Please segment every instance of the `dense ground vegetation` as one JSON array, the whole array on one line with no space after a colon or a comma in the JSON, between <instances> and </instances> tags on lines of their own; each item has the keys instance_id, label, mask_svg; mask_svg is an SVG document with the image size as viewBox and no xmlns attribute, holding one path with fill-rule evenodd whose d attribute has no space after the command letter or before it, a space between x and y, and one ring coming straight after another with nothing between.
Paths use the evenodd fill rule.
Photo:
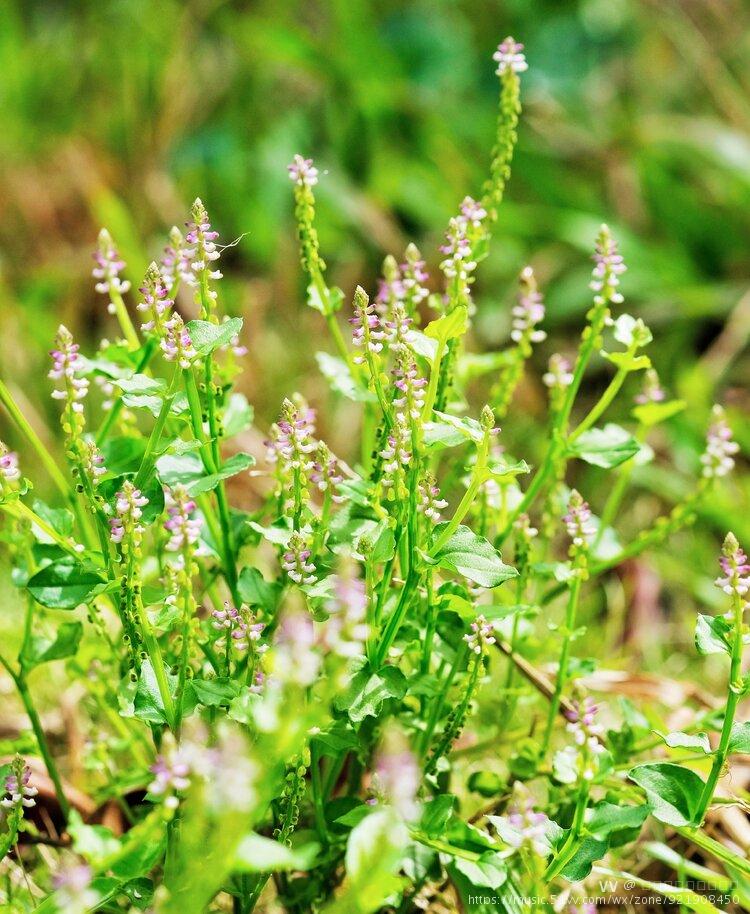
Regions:
<instances>
[{"instance_id":1,"label":"dense ground vegetation","mask_svg":"<svg viewBox=\"0 0 750 914\"><path fill-rule=\"evenodd\" d=\"M4 415L0 499L14 624L0 661L32 732L8 733L3 832L4 900L10 910L299 911L581 910L673 905L696 911L743 910L750 902L744 756L750 752L742 658L749 567L744 552L741 392L706 404L742 346L730 332L672 396L657 372L674 353L625 302L631 268L606 224L588 234L595 266L570 296L589 301L578 341L551 348L546 289L519 257L516 304L507 306L508 340L478 353L467 342L482 336L483 306L474 296L474 279L503 239L504 197L516 146L522 81L528 78L524 48L508 37L494 54L501 99L489 174L451 219L436 259L411 244L385 260L376 289L338 289L322 257L315 196L330 179L300 154L288 165L309 311L274 378L284 378L295 347L309 350L320 376L287 388L274 421L257 420L241 386L243 368L262 386L262 348L240 316L223 268L235 250L220 237L199 198L182 229L173 227L136 291L118 233L101 230L94 258L95 290L108 304L107 340L81 348L64 324L56 331L50 370L66 459L58 462L28 398L10 374L0 384ZM652 562L677 584L664 595L680 618L695 614L693 646L661 626ZM80 735L63 748L47 709L57 707L42 670L76 702L58 706ZM660 655L670 659L657 678L638 671ZM617 642L628 663L616 673L609 648ZM711 674L710 688L699 686L700 657Z\"/></svg>"}]
</instances>

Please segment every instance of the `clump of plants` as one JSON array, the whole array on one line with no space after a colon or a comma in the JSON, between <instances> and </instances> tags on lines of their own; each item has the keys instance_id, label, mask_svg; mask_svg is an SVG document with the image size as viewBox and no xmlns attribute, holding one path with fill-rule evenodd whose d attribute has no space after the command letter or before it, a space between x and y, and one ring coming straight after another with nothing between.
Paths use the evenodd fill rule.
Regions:
<instances>
[{"instance_id":1,"label":"clump of plants","mask_svg":"<svg viewBox=\"0 0 750 914\"><path fill-rule=\"evenodd\" d=\"M544 341L545 302L532 269L522 268L509 343L498 353L471 355L464 345L475 311L472 289L509 178L519 116L523 47L508 37L495 53L501 91L497 135L488 181L476 199L466 196L448 227L435 277L413 244L400 260L387 256L376 293L329 286L315 227L316 167L300 155L289 166L308 299L328 328L335 352L320 351L317 361L335 397L353 401L361 418L347 454L334 454L316 432L317 407L290 390L258 459L231 444L253 423L252 408L233 386L253 347L222 307L220 239L202 202L196 199L184 234L176 228L133 299L114 240L102 230L93 273L122 336L86 356L63 325L55 338L49 374L59 406L67 466L58 466L2 382L0 392L19 452L0 446L0 504L5 548L25 612L17 657L3 648L0 661L28 713L35 744L6 763L1 842L6 859L3 891L10 910L80 914L87 911L248 912L591 911L596 896L646 890L699 913L749 904L750 864L704 827L733 754L750 752L750 727L737 713L749 686L742 659L750 565L736 537L728 533L720 557L721 610L697 617L697 651L727 655L726 696L722 706L696 716L690 732L654 733L643 711L627 702L611 708L585 691L576 650L582 607L595 581L689 525L733 466L738 449L721 408L716 406L690 494L627 541L621 538L633 468L655 458L648 437L686 407L663 391L647 350L653 336L642 320L626 313L621 282L626 266L607 225L594 238L590 305L574 359L553 355L543 379L550 402L542 452L510 454L503 440L533 348ZM46 737L34 697L38 667L63 660L92 726L85 751L92 795L122 812L119 828L83 812ZM226 481L248 471L267 481L265 503L252 513L232 506ZM580 406L590 362L601 355L611 364L611 380L592 405ZM645 381L626 427L610 420L610 407L636 373ZM24 473L24 454L35 452L58 496L42 502ZM39 756L53 786L58 824L37 817ZM600 491L580 492L567 483L580 461L609 473ZM645 855L670 869L668 884L629 871ZM555 650L532 664L524 652L540 629ZM487 402L475 402L477 379Z\"/></svg>"}]
</instances>

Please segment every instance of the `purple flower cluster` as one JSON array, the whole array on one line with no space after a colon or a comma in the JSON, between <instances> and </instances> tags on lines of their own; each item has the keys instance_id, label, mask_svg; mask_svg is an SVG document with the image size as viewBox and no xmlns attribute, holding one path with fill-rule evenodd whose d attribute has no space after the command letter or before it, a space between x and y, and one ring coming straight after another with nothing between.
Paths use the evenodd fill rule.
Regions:
<instances>
[{"instance_id":1,"label":"purple flower cluster","mask_svg":"<svg viewBox=\"0 0 750 914\"><path fill-rule=\"evenodd\" d=\"M63 911L67 914L83 914L94 909L100 900L100 895L91 885L93 878L93 870L86 864L78 864L58 871L53 878L52 884L55 891L55 902L59 911Z\"/></svg>"},{"instance_id":2,"label":"purple flower cluster","mask_svg":"<svg viewBox=\"0 0 750 914\"><path fill-rule=\"evenodd\" d=\"M211 269L211 265L220 258L220 254L216 244L219 233L212 229L208 214L200 198L196 198L191 211L191 220L186 223L185 243L180 252L179 275L188 286L195 288L199 287L199 278L203 276L206 280L222 278L222 273L216 269ZM218 295L215 291L207 289L206 293L213 303Z\"/></svg>"},{"instance_id":3,"label":"purple flower cluster","mask_svg":"<svg viewBox=\"0 0 750 914\"><path fill-rule=\"evenodd\" d=\"M420 375L414 358L406 348L400 348L397 353L396 362L393 370L394 386L399 393L392 401L394 407L408 418L416 421L420 419L426 395L427 380Z\"/></svg>"},{"instance_id":4,"label":"purple flower cluster","mask_svg":"<svg viewBox=\"0 0 750 914\"><path fill-rule=\"evenodd\" d=\"M635 397L635 403L642 405L653 403L663 402L666 398L666 392L662 387L657 372L653 369L648 369L645 374L642 392Z\"/></svg>"},{"instance_id":5,"label":"purple flower cluster","mask_svg":"<svg viewBox=\"0 0 750 914\"><path fill-rule=\"evenodd\" d=\"M739 450L739 446L733 439L733 433L724 416L724 411L720 405L714 405L712 413L712 422L708 430L705 451L701 458L704 478L716 478L728 475L735 465L734 456Z\"/></svg>"},{"instance_id":6,"label":"purple flower cluster","mask_svg":"<svg viewBox=\"0 0 750 914\"><path fill-rule=\"evenodd\" d=\"M100 450L94 441L90 440L83 441L81 457L83 469L94 487L97 486L101 477L106 474L107 470L104 464L104 457Z\"/></svg>"},{"instance_id":7,"label":"purple flower cluster","mask_svg":"<svg viewBox=\"0 0 750 914\"><path fill-rule=\"evenodd\" d=\"M296 530L291 536L286 550L282 559L282 567L292 581L299 585L315 583L316 566L311 560L311 551L306 537Z\"/></svg>"},{"instance_id":8,"label":"purple flower cluster","mask_svg":"<svg viewBox=\"0 0 750 914\"><path fill-rule=\"evenodd\" d=\"M586 549L596 534L596 527L592 520L592 515L588 505L577 490L572 490L568 502L568 512L563 519L574 547L578 549Z\"/></svg>"},{"instance_id":9,"label":"purple flower cluster","mask_svg":"<svg viewBox=\"0 0 750 914\"><path fill-rule=\"evenodd\" d=\"M180 315L175 313L170 320L164 336L159 343L166 361L176 362L183 369L188 369L191 365L193 360L197 357L197 353L193 346L191 336Z\"/></svg>"},{"instance_id":10,"label":"purple flower cluster","mask_svg":"<svg viewBox=\"0 0 750 914\"><path fill-rule=\"evenodd\" d=\"M311 188L318 183L318 169L314 167L312 158L305 158L299 154L295 154L292 161L287 167L289 178L297 185L301 187Z\"/></svg>"},{"instance_id":11,"label":"purple flower cluster","mask_svg":"<svg viewBox=\"0 0 750 914\"><path fill-rule=\"evenodd\" d=\"M124 270L126 265L120 256L108 231L103 228L99 233L97 250L92 255L96 265L92 271L93 277L98 280L95 286L96 292L122 295L130 289L130 282L126 280L121 280L119 274ZM115 313L115 307L110 303L108 309L110 313Z\"/></svg>"},{"instance_id":12,"label":"purple flower cluster","mask_svg":"<svg viewBox=\"0 0 750 914\"><path fill-rule=\"evenodd\" d=\"M590 284L590 288L596 293L595 302L600 305L607 301L614 303L620 303L624 300L622 296L617 290L619 283L619 276L626 271L626 266L607 225L602 225L596 241L595 252L592 257L595 263Z\"/></svg>"},{"instance_id":13,"label":"purple flower cluster","mask_svg":"<svg viewBox=\"0 0 750 914\"><path fill-rule=\"evenodd\" d=\"M252 644L253 652L257 654L264 654L268 646L259 644L265 627L264 623L256 621L254 616L247 611L233 606L226 602L223 609L213 610L212 615L212 624L215 629L223 633L223 637L217 640L217 645L226 644L225 637L229 637L231 643L238 651L245 652Z\"/></svg>"},{"instance_id":14,"label":"purple flower cluster","mask_svg":"<svg viewBox=\"0 0 750 914\"><path fill-rule=\"evenodd\" d=\"M67 401L74 412L83 413L83 406L81 402L88 393L89 383L88 379L76 377L76 373L82 369L84 365L83 359L79 354L79 345L73 341L72 335L64 325L60 325L55 340L55 348L49 353L53 361L53 366L48 375L49 378L63 382L63 387L52 392L52 398Z\"/></svg>"},{"instance_id":15,"label":"purple flower cluster","mask_svg":"<svg viewBox=\"0 0 750 914\"><path fill-rule=\"evenodd\" d=\"M169 288L156 263L152 262L148 268L142 285L139 290L144 300L137 305L137 309L146 314L148 319L140 325L144 332L153 331L161 338L171 326L170 313L174 303L169 294Z\"/></svg>"},{"instance_id":16,"label":"purple flower cluster","mask_svg":"<svg viewBox=\"0 0 750 914\"><path fill-rule=\"evenodd\" d=\"M524 45L515 41L511 36L507 36L499 45L493 56L493 60L497 62L498 66L496 72L497 76L503 76L505 73L510 72L517 74L524 72L529 68L523 53Z\"/></svg>"},{"instance_id":17,"label":"purple flower cluster","mask_svg":"<svg viewBox=\"0 0 750 914\"><path fill-rule=\"evenodd\" d=\"M272 463L282 462L287 471L300 470L306 473L313 468L314 462L310 456L316 449L317 445L314 438L316 413L306 405L298 406L289 399L284 399L281 416L273 430L274 439L266 442L268 460Z\"/></svg>"},{"instance_id":18,"label":"purple flower cluster","mask_svg":"<svg viewBox=\"0 0 750 914\"><path fill-rule=\"evenodd\" d=\"M548 370L542 377L543 383L552 390L563 390L572 384L574 377L572 370L572 365L570 361L562 355L556 353L551 355L548 364Z\"/></svg>"},{"instance_id":19,"label":"purple flower cluster","mask_svg":"<svg viewBox=\"0 0 750 914\"><path fill-rule=\"evenodd\" d=\"M574 742L579 751L583 752L587 761L583 774L585 778L590 780L595 774L593 759L606 751L602 741L604 734L604 729L596 720L598 707L590 697L585 697L577 702L573 709L565 712L565 716L568 721L566 729L572 734Z\"/></svg>"},{"instance_id":20,"label":"purple flower cluster","mask_svg":"<svg viewBox=\"0 0 750 914\"><path fill-rule=\"evenodd\" d=\"M418 487L419 499L417 510L434 523L440 522L440 511L447 506L448 502L440 497L440 490L434 477L429 473Z\"/></svg>"},{"instance_id":21,"label":"purple flower cluster","mask_svg":"<svg viewBox=\"0 0 750 914\"><path fill-rule=\"evenodd\" d=\"M715 584L727 594L731 596L735 595L744 601L750 589L750 564L747 556L734 535L730 533L726 536L719 562L723 575L716 579Z\"/></svg>"},{"instance_id":22,"label":"purple flower cluster","mask_svg":"<svg viewBox=\"0 0 750 914\"><path fill-rule=\"evenodd\" d=\"M142 534L144 529L139 522L142 516L142 508L148 504L148 500L130 480L126 480L121 490L117 493L115 505L115 516L110 519L110 537L113 542L119 544L130 541L136 542Z\"/></svg>"},{"instance_id":23,"label":"purple flower cluster","mask_svg":"<svg viewBox=\"0 0 750 914\"><path fill-rule=\"evenodd\" d=\"M26 808L33 808L36 804L34 797L38 794L38 789L30 785L31 769L21 761L15 761L11 773L7 775L5 782L6 796L0 801L0 805L7 809Z\"/></svg>"},{"instance_id":24,"label":"purple flower cluster","mask_svg":"<svg viewBox=\"0 0 750 914\"><path fill-rule=\"evenodd\" d=\"M376 355L382 351L387 334L375 309L375 305L369 302L366 295L364 293L355 295L354 304L354 316L348 320L352 325L352 342L355 347L362 350L362 354L354 357L355 364L361 364L365 362L367 353Z\"/></svg>"},{"instance_id":25,"label":"purple flower cluster","mask_svg":"<svg viewBox=\"0 0 750 914\"><path fill-rule=\"evenodd\" d=\"M315 454L309 473L310 480L321 493L330 493L333 502L339 503L344 500L343 496L336 494L336 486L343 481L338 461L324 442L319 442Z\"/></svg>"},{"instance_id":26,"label":"purple flower cluster","mask_svg":"<svg viewBox=\"0 0 750 914\"><path fill-rule=\"evenodd\" d=\"M366 621L367 607L367 599L364 582L358 578L341 574L336 576L333 599L326 602L326 609L329 615L323 627L320 642L325 651L344 658L356 657L362 654L364 644L369 636L369 627Z\"/></svg>"},{"instance_id":27,"label":"purple flower cluster","mask_svg":"<svg viewBox=\"0 0 750 914\"><path fill-rule=\"evenodd\" d=\"M481 655L487 646L495 644L494 630L492 624L488 622L483 615L479 615L470 625L470 632L464 635L463 638L472 654Z\"/></svg>"},{"instance_id":28,"label":"purple flower cluster","mask_svg":"<svg viewBox=\"0 0 750 914\"><path fill-rule=\"evenodd\" d=\"M429 293L424 284L429 278L424 261L415 245L411 244L406 249L404 262L399 265L394 258L388 257L384 266L384 278L379 281L378 292L375 301L379 311L383 316L387 316L396 303L401 303L409 315L413 314L418 306L426 299Z\"/></svg>"},{"instance_id":29,"label":"purple flower cluster","mask_svg":"<svg viewBox=\"0 0 750 914\"><path fill-rule=\"evenodd\" d=\"M188 754L174 747L168 754L159 755L150 770L154 776L152 782L148 785L148 789L151 794L164 797L164 805L170 809L176 809L179 804L179 794L187 790L190 786L191 766Z\"/></svg>"},{"instance_id":30,"label":"purple flower cluster","mask_svg":"<svg viewBox=\"0 0 750 914\"><path fill-rule=\"evenodd\" d=\"M380 456L383 460L381 483L384 488L393 493L394 497L401 498L405 491L405 471L412 461L412 436L409 421L405 413L397 412L394 417L394 421L387 438L385 447L380 451Z\"/></svg>"},{"instance_id":31,"label":"purple flower cluster","mask_svg":"<svg viewBox=\"0 0 750 914\"><path fill-rule=\"evenodd\" d=\"M166 494L167 519L164 524L165 529L170 533L170 538L165 547L167 551L176 552L183 552L191 549L199 540L203 525L200 518L191 517L192 512L196 511L196 504L184 486L179 484L172 487Z\"/></svg>"},{"instance_id":32,"label":"purple flower cluster","mask_svg":"<svg viewBox=\"0 0 750 914\"><path fill-rule=\"evenodd\" d=\"M544 319L545 311L542 294L538 289L535 277L531 266L526 266L520 274L520 292L518 304L512 309L513 319L511 338L514 342L528 344L542 342L546 337L546 332L535 328Z\"/></svg>"},{"instance_id":33,"label":"purple flower cluster","mask_svg":"<svg viewBox=\"0 0 750 914\"><path fill-rule=\"evenodd\" d=\"M536 811L527 788L520 782L514 782L512 801L505 816L488 816L489 821L494 825L503 841L515 849L527 848L540 857L547 857L551 851L549 835L551 822L545 814Z\"/></svg>"},{"instance_id":34,"label":"purple flower cluster","mask_svg":"<svg viewBox=\"0 0 750 914\"><path fill-rule=\"evenodd\" d=\"M184 242L183 234L177 226L173 226L169 233L169 238L168 243L164 248L161 260L161 277L167 289L171 291L177 282L179 277L179 270Z\"/></svg>"},{"instance_id":35,"label":"purple flower cluster","mask_svg":"<svg viewBox=\"0 0 750 914\"><path fill-rule=\"evenodd\" d=\"M390 737L376 755L374 769L376 788L405 821L413 820L419 812L417 797L421 782L421 773L419 765L414 754L408 747L404 738Z\"/></svg>"},{"instance_id":36,"label":"purple flower cluster","mask_svg":"<svg viewBox=\"0 0 750 914\"><path fill-rule=\"evenodd\" d=\"M472 275L477 265L473 252L474 239L481 230L483 221L487 215L485 208L468 196L461 203L459 215L451 218L445 238L445 242L439 249L446 257L439 265L447 279L457 279L462 283L467 285L472 282Z\"/></svg>"},{"instance_id":37,"label":"purple flower cluster","mask_svg":"<svg viewBox=\"0 0 750 914\"><path fill-rule=\"evenodd\" d=\"M10 451L4 443L0 441L0 477L4 485L5 484L17 481L21 476L17 453Z\"/></svg>"}]
</instances>

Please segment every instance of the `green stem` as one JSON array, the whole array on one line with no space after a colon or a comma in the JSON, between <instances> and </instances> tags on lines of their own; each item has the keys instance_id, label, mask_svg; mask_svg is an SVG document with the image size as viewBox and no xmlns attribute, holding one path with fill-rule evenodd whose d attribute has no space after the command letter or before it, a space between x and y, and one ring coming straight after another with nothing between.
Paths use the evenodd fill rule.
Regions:
<instances>
[{"instance_id":1,"label":"green stem","mask_svg":"<svg viewBox=\"0 0 750 914\"><path fill-rule=\"evenodd\" d=\"M4 657L0 654L0 663L7 671L14 683L21 699L28 717L48 773L53 783L56 795L62 812L66 822L69 820L71 809L65 793L60 775L49 748L42 724L26 681L26 675L22 666L19 671L14 671Z\"/></svg>"},{"instance_id":2,"label":"green stem","mask_svg":"<svg viewBox=\"0 0 750 914\"><path fill-rule=\"evenodd\" d=\"M715 754L710 772L699 802L695 820L697 824L702 824L714 794L716 786L726 762L735 714L743 690L742 669L743 621L744 599L735 589L733 596L734 636L732 644L729 680L729 690L719 744Z\"/></svg>"},{"instance_id":3,"label":"green stem","mask_svg":"<svg viewBox=\"0 0 750 914\"><path fill-rule=\"evenodd\" d=\"M549 706L546 727L542 745L542 752L543 758L547 754L555 721L559 710L562 694L567 681L569 656L573 632L575 624L581 585L581 578L577 574L570 587L570 593L565 616L563 639L558 666L554 691Z\"/></svg>"},{"instance_id":4,"label":"green stem","mask_svg":"<svg viewBox=\"0 0 750 914\"><path fill-rule=\"evenodd\" d=\"M141 489L148 480L153 469L155 461L152 460L153 453L160 439L175 397L180 378L180 368L176 367L169 386L164 398L158 415L147 442L142 460L134 481L135 487Z\"/></svg>"},{"instance_id":5,"label":"green stem","mask_svg":"<svg viewBox=\"0 0 750 914\"><path fill-rule=\"evenodd\" d=\"M485 431L484 437L478 449L476 460L469 485L453 516L443 529L429 550L432 557L438 553L454 534L469 510L480 488L482 473L486 466L489 451L490 431Z\"/></svg>"},{"instance_id":6,"label":"green stem","mask_svg":"<svg viewBox=\"0 0 750 914\"><path fill-rule=\"evenodd\" d=\"M311 762L310 766L311 778L311 784L316 825L317 831L320 838L324 845L328 845L328 835L324 807L324 796L321 782L319 754L313 739L310 743Z\"/></svg>"},{"instance_id":7,"label":"green stem","mask_svg":"<svg viewBox=\"0 0 750 914\"><path fill-rule=\"evenodd\" d=\"M583 832L585 816L589 795L589 781L582 776L572 826L563 845L547 868L544 875L545 881L550 882L559 875L576 852L580 838Z\"/></svg>"},{"instance_id":8,"label":"green stem","mask_svg":"<svg viewBox=\"0 0 750 914\"><path fill-rule=\"evenodd\" d=\"M419 576L417 572L412 570L403 585L396 608L389 617L382 633L374 655L372 664L375 670L381 669L402 623L410 602L419 583Z\"/></svg>"},{"instance_id":9,"label":"green stem","mask_svg":"<svg viewBox=\"0 0 750 914\"><path fill-rule=\"evenodd\" d=\"M38 527L58 545L58 546L69 554L80 560L80 556L76 549L52 527L35 512L26 505L20 499L15 501L7 502L0 504L0 509L2 509L12 516L19 518L19 515L25 518Z\"/></svg>"},{"instance_id":10,"label":"green stem","mask_svg":"<svg viewBox=\"0 0 750 914\"><path fill-rule=\"evenodd\" d=\"M70 498L70 486L59 468L57 463L18 407L4 382L0 379L0 400L23 435L36 452L53 482L60 492L66 499Z\"/></svg>"},{"instance_id":11,"label":"green stem","mask_svg":"<svg viewBox=\"0 0 750 914\"><path fill-rule=\"evenodd\" d=\"M446 349L446 342L440 339L437 344L436 352L431 366L429 382L425 398L422 414L422 422L430 421L432 414L438 387L438 383L440 376L441 363Z\"/></svg>"},{"instance_id":12,"label":"green stem","mask_svg":"<svg viewBox=\"0 0 750 914\"><path fill-rule=\"evenodd\" d=\"M123 299L120 293L110 288L110 300L114 308L117 319L121 329L130 349L134 351L140 349L140 340L130 317Z\"/></svg>"},{"instance_id":13,"label":"green stem","mask_svg":"<svg viewBox=\"0 0 750 914\"><path fill-rule=\"evenodd\" d=\"M608 386L602 394L598 401L575 429L568 437L568 444L572 443L582 434L591 427L610 405L619 391L628 373L625 369L619 368Z\"/></svg>"},{"instance_id":14,"label":"green stem","mask_svg":"<svg viewBox=\"0 0 750 914\"><path fill-rule=\"evenodd\" d=\"M101 447L123 407L122 395L120 395L110 408L95 437L97 445ZM140 359L135 369L136 374L144 371L151 360L156 349L156 339L152 337L147 340Z\"/></svg>"}]
</instances>

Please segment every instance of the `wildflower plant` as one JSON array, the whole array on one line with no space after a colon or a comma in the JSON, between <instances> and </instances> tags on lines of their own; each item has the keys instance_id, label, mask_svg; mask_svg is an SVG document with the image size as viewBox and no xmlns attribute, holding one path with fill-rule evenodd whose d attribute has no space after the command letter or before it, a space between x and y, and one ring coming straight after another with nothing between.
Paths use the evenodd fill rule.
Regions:
<instances>
[{"instance_id":1,"label":"wildflower plant","mask_svg":"<svg viewBox=\"0 0 750 914\"><path fill-rule=\"evenodd\" d=\"M526 61L523 46L508 37L494 54L500 85L499 127L486 186L460 203L432 260L410 244L402 257L388 256L374 297L358 286L350 296L329 284L315 224L315 190L326 175L301 154L288 167L309 306L322 314L336 351L318 359L336 397L352 400L359 412L359 433L342 456L317 436L317 407L290 390L265 436L265 455L245 453L229 440L229 402L246 406L231 433L246 431L251 411L236 385L242 320L224 313L220 238L200 198L130 298L129 271L109 233L102 231L94 257L96 290L107 297L125 344L106 344L89 360L63 325L55 337L50 375L60 409L67 469L59 467L3 383L0 390L17 450L0 443L0 511L24 611L20 652L0 659L23 704L64 820L64 852L35 888L38 912L135 909L165 914L262 910L268 899L287 912L424 911L447 888L461 910L554 912L573 881L580 896L594 867L624 882L640 829L649 816L706 857L716 875L745 895L750 866L705 831L719 783L733 753L750 751L750 730L737 716L749 685L742 666L750 566L737 538L726 536L717 583L725 614L698 616L697 650L728 656L726 703L706 724L718 732L716 745L693 734L666 734L663 758L649 741L624 749L613 706L587 693L576 651L591 593L615 568L664 543L693 520L741 457L730 424L717 406L685 494L667 515L646 520L628 541L627 497L635 466L655 457L646 439L686 405L666 397L646 350L653 336L642 320L623 312L626 266L614 233L604 224L592 242L591 301L576 354L552 355L540 383L550 394L544 448L517 456L508 451L519 389L546 337L543 283L524 265L517 302L508 304L510 339L483 382L487 402L477 401L467 346L477 308L473 295L510 175ZM30 676L37 667L63 659L76 677L108 757L95 791L126 808L128 827L120 833L83 821L37 712ZM20 755L6 768L2 850L15 854L36 796L34 778ZM252 512L232 505L230 480L256 466L268 493ZM23 454L34 451L57 491L53 505L36 498L22 472ZM609 414L633 374L646 377L626 429ZM601 356L611 376L596 400L581 395L592 360ZM580 463L613 475L603 491L577 492ZM682 763L667 754L677 746L701 751ZM679 900L701 912L712 908L684 893ZM571 900L567 910L590 910L591 902ZM95 395L97 378L107 386L106 402ZM475 753L492 771L471 770Z\"/></svg>"}]
</instances>

